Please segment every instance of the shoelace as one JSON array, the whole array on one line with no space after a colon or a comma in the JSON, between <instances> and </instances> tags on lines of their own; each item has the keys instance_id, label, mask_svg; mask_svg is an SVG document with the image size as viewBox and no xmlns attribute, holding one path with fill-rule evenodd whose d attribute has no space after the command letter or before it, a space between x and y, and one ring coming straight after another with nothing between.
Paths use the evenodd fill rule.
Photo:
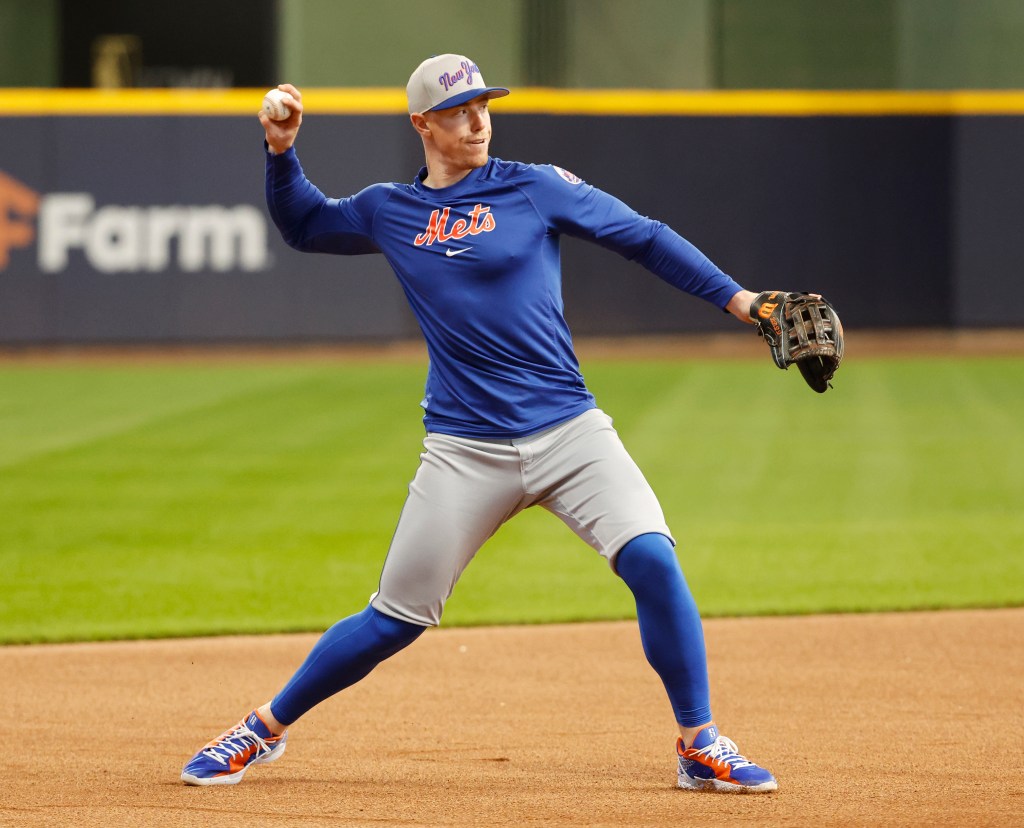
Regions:
<instances>
[{"instance_id":1,"label":"shoelace","mask_svg":"<svg viewBox=\"0 0 1024 828\"><path fill-rule=\"evenodd\" d=\"M204 755L222 764L226 765L232 756L239 756L246 750L249 745L256 745L260 751L269 752L271 749L267 742L242 722L235 728L217 741L217 743L202 751Z\"/></svg>"},{"instance_id":2,"label":"shoelace","mask_svg":"<svg viewBox=\"0 0 1024 828\"><path fill-rule=\"evenodd\" d=\"M696 751L696 755L723 762L736 769L755 765L738 752L737 745L731 740L726 737L719 735L715 741L703 748Z\"/></svg>"}]
</instances>

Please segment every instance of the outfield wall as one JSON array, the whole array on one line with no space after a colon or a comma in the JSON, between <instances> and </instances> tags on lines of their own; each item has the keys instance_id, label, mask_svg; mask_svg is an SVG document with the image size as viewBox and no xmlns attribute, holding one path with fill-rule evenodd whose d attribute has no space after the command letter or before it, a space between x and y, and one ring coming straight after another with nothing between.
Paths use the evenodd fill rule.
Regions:
<instances>
[{"instance_id":1,"label":"outfield wall","mask_svg":"<svg viewBox=\"0 0 1024 828\"><path fill-rule=\"evenodd\" d=\"M506 111L495 105L495 156L561 165L677 229L746 286L820 290L834 301L848 325L878 327L1016 326L1024 324L1022 303L1005 300L1024 267L1022 166L1024 104L1019 97L891 96L861 97L657 96L618 115L591 114L592 97L576 95L575 111L561 97L540 92ZM0 118L5 151L0 161L0 344L404 339L417 333L400 289L382 258L299 254L282 244L263 207L262 131L250 112L253 94L232 93L208 110L227 114L182 114L180 97L135 99L84 94L77 109L65 99L58 112L27 103L22 115ZM728 319L602 248L569 239L563 245L567 313L577 334L672 332L729 329ZM309 177L330 195L346 195L379 180L411 181L422 161L418 141L393 102L393 92L347 114L311 105L298 146Z\"/></svg>"}]
</instances>

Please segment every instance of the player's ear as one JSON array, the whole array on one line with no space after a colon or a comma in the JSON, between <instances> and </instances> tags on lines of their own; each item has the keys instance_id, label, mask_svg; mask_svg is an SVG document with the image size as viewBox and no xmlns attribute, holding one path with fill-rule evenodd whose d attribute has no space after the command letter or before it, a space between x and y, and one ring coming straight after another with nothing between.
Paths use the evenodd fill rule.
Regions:
<instances>
[{"instance_id":1,"label":"player's ear","mask_svg":"<svg viewBox=\"0 0 1024 828\"><path fill-rule=\"evenodd\" d=\"M420 113L412 113L410 116L410 120L415 130L422 136L426 136L430 134L430 128L429 123L424 115Z\"/></svg>"}]
</instances>

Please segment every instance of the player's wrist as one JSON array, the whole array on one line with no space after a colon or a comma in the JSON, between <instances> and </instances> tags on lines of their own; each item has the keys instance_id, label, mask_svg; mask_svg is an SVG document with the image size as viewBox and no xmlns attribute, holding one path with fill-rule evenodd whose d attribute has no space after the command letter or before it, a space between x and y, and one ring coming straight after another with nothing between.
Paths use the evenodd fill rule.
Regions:
<instances>
[{"instance_id":1,"label":"player's wrist","mask_svg":"<svg viewBox=\"0 0 1024 828\"><path fill-rule=\"evenodd\" d=\"M271 156L277 156L285 154L294 144L293 142L286 145L274 145L265 139L264 144L265 151Z\"/></svg>"},{"instance_id":2,"label":"player's wrist","mask_svg":"<svg viewBox=\"0 0 1024 828\"><path fill-rule=\"evenodd\" d=\"M737 318L745 323L752 324L754 320L751 317L751 306L756 294L750 291L740 289L728 302L725 309Z\"/></svg>"}]
</instances>

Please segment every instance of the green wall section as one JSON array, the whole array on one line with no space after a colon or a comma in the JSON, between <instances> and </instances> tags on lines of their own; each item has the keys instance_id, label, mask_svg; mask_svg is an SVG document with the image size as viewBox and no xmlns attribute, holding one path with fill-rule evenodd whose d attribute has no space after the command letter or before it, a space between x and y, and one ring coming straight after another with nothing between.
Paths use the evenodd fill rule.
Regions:
<instances>
[{"instance_id":1,"label":"green wall section","mask_svg":"<svg viewBox=\"0 0 1024 828\"><path fill-rule=\"evenodd\" d=\"M901 0L896 23L901 33L899 60L899 87L909 89L946 88L1003 89L1024 87L1024 1L1012 0Z\"/></svg>"},{"instance_id":2,"label":"green wall section","mask_svg":"<svg viewBox=\"0 0 1024 828\"><path fill-rule=\"evenodd\" d=\"M896 0L858 0L854 3L807 0L718 0L719 18L718 34L719 72L716 85L723 88L751 89L766 88L890 88L896 86L896 58L898 33L894 27Z\"/></svg>"},{"instance_id":3,"label":"green wall section","mask_svg":"<svg viewBox=\"0 0 1024 828\"><path fill-rule=\"evenodd\" d=\"M714 53L709 33L712 20L712 3L708 0L642 0L631 2L619 2L604 0L573 0L569 5L570 22L567 48L570 58L565 85L572 87L614 88L619 87L705 89L713 86Z\"/></svg>"},{"instance_id":4,"label":"green wall section","mask_svg":"<svg viewBox=\"0 0 1024 828\"><path fill-rule=\"evenodd\" d=\"M486 81L521 84L520 57L520 3L515 0L488 0L467 13L463 7L425 3L420 0L377 0L371 3L330 0L280 0L281 78L300 86L404 86L418 61L436 54L451 52L469 55L479 63Z\"/></svg>"},{"instance_id":5,"label":"green wall section","mask_svg":"<svg viewBox=\"0 0 1024 828\"><path fill-rule=\"evenodd\" d=\"M1024 88L1024 1L1008 0L798 0L709 0L715 9L717 26L709 32L718 61L715 85L722 88L915 89L992 89Z\"/></svg>"},{"instance_id":6,"label":"green wall section","mask_svg":"<svg viewBox=\"0 0 1024 828\"><path fill-rule=\"evenodd\" d=\"M58 0L0 0L0 87L50 87L56 85L58 76L59 16Z\"/></svg>"},{"instance_id":7,"label":"green wall section","mask_svg":"<svg viewBox=\"0 0 1024 828\"><path fill-rule=\"evenodd\" d=\"M278 78L307 86L403 86L418 58L448 51L470 54L480 64L488 81L523 86L682 88L947 89L1024 88L1024 0L602 0L486 0L466 9L414 0L279 0L277 19L265 23L276 28L279 41ZM62 44L76 33L61 26L60 0L0 0L0 86L52 86L58 84Z\"/></svg>"},{"instance_id":8,"label":"green wall section","mask_svg":"<svg viewBox=\"0 0 1024 828\"><path fill-rule=\"evenodd\" d=\"M304 86L404 86L417 58L445 52L467 54L477 61L489 83L583 87L706 88L711 85L712 45L707 36L711 5L709 0L637 0L627 3L610 0L490 0L478 6L473 14L439 14L437 6L416 0L380 0L372 5L334 0L281 0L280 30L281 77Z\"/></svg>"},{"instance_id":9,"label":"green wall section","mask_svg":"<svg viewBox=\"0 0 1024 828\"><path fill-rule=\"evenodd\" d=\"M411 57L449 51L469 54L480 63L489 82L599 88L804 88L825 89L1024 88L1024 2L1018 0L662 0L488 0L469 15L446 15L419 0L382 0L372 5L346 0L281 0L282 74L300 84L326 86L403 85L414 65Z\"/></svg>"}]
</instances>

